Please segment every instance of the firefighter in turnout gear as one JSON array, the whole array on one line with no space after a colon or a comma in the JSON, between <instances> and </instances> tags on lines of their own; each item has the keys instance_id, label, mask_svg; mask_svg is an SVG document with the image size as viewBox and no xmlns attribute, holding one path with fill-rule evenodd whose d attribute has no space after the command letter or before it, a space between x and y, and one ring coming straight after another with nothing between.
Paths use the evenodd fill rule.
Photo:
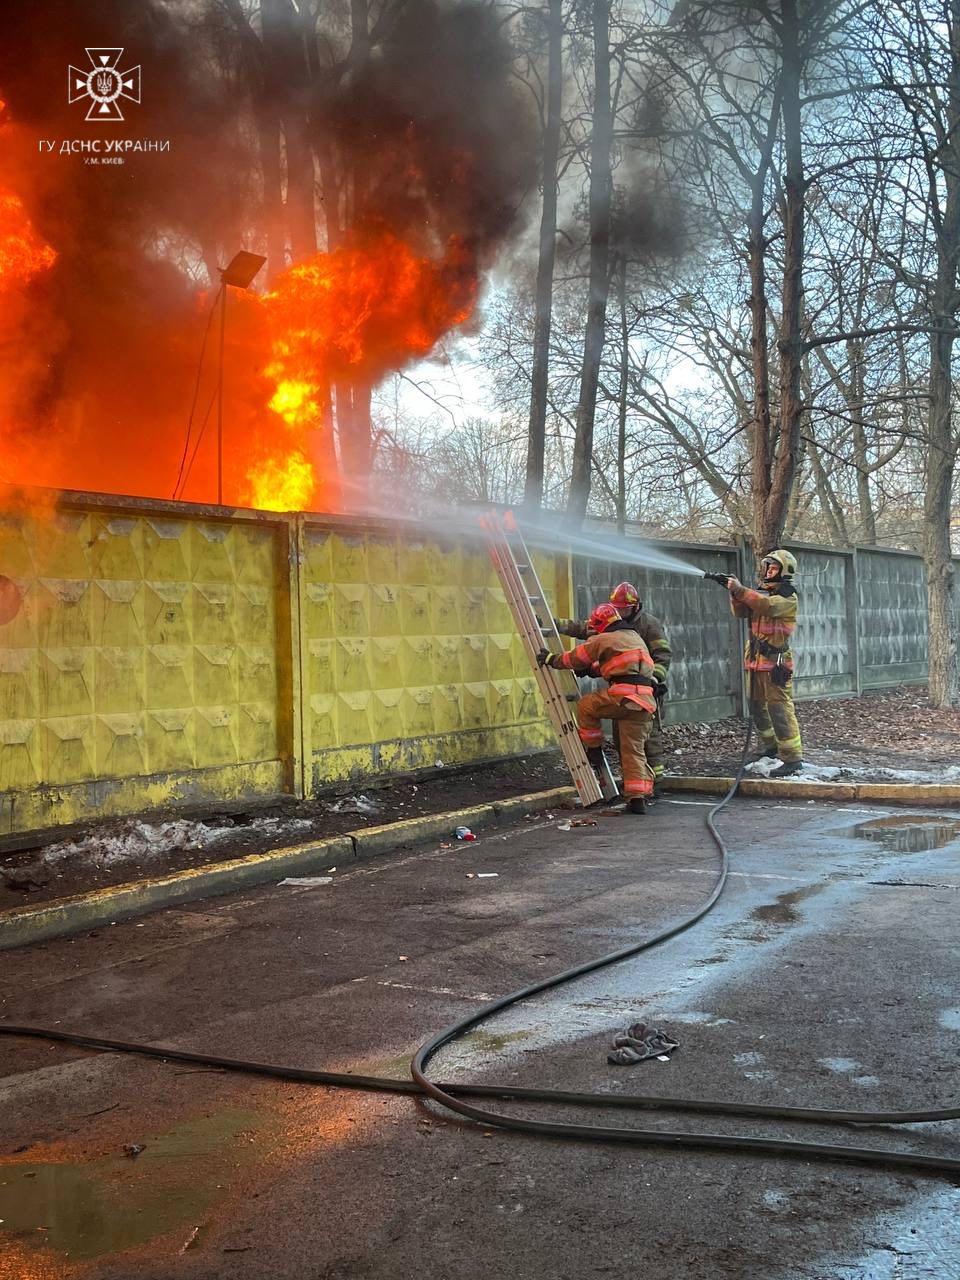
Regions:
<instances>
[{"instance_id":1,"label":"firefighter in turnout gear","mask_svg":"<svg viewBox=\"0 0 960 1280\"><path fill-rule=\"evenodd\" d=\"M537 657L540 664L585 674L596 670L609 686L604 690L584 695L577 704L578 732L591 764L598 765L602 762L602 719L611 719L619 728L623 789L629 813L645 813L645 800L652 795L654 780L644 752L644 745L656 708L653 692L654 662L642 638L611 604L602 604L592 611L587 623L588 638L569 651L553 655L543 649Z\"/></svg>"},{"instance_id":2,"label":"firefighter in turnout gear","mask_svg":"<svg viewBox=\"0 0 960 1280\"><path fill-rule=\"evenodd\" d=\"M635 586L628 582L621 582L611 592L609 600L616 608L624 624L628 624L640 635L653 661L653 682L657 713L652 719L645 742L646 760L654 776L655 787L664 773L663 754L663 739L661 721L667 689L666 680L672 656L672 651L660 619L643 610L643 603ZM560 634L582 639L588 635L587 623L572 619L555 619L555 624Z\"/></svg>"},{"instance_id":3,"label":"firefighter in turnout gear","mask_svg":"<svg viewBox=\"0 0 960 1280\"><path fill-rule=\"evenodd\" d=\"M798 563L789 551L776 548L761 559L758 591L745 587L734 577L725 578L734 616L751 619L744 664L749 676L750 710L758 734L761 757L780 758L782 763L767 775L772 778L788 777L802 769L802 742L792 694L794 663L790 640L798 618L798 597L792 581Z\"/></svg>"}]
</instances>

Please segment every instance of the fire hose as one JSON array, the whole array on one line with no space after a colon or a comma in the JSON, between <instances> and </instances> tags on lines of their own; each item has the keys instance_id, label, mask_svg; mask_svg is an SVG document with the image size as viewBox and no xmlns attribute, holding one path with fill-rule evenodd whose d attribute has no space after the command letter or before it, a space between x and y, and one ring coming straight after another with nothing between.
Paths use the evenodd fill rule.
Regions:
<instances>
[{"instance_id":1,"label":"fire hose","mask_svg":"<svg viewBox=\"0 0 960 1280\"><path fill-rule=\"evenodd\" d=\"M290 1067L37 1027L0 1024L0 1035L33 1038L99 1051L126 1053L167 1061L182 1062L256 1076L355 1090L387 1092L430 1098L451 1112L489 1127L568 1140L623 1143L696 1150L714 1150L816 1160L855 1162L890 1169L907 1169L952 1177L960 1174L960 1158L889 1149L782 1138L548 1121L510 1115L466 1102L465 1098L533 1102L577 1107L726 1115L760 1120L847 1126L926 1124L960 1119L960 1106L933 1110L861 1111L777 1106L704 1099L580 1092L490 1084L440 1082L428 1078L426 1067L439 1050L478 1025L517 1003L648 950L690 929L714 907L724 889L729 869L729 852L713 819L734 797L744 773L751 733L748 727L737 772L728 793L707 813L706 825L720 853L720 867L710 894L695 911L649 937L526 986L485 1005L469 1017L448 1026L422 1045L412 1058L410 1080Z\"/></svg>"}]
</instances>

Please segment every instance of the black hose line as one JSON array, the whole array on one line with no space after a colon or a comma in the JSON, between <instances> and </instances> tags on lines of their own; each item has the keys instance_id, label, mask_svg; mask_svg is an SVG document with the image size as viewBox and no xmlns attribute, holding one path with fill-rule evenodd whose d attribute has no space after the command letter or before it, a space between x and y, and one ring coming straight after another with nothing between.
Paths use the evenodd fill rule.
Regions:
<instances>
[{"instance_id":1,"label":"black hose line","mask_svg":"<svg viewBox=\"0 0 960 1280\"><path fill-rule=\"evenodd\" d=\"M552 1105L702 1113L819 1124L856 1126L922 1124L960 1119L960 1107L920 1111L872 1112L774 1106L711 1100L581 1092L511 1086L431 1081L425 1074L427 1064L440 1049L499 1012L530 997L643 952L689 929L711 910L723 892L729 869L729 853L713 819L734 795L743 775L751 733L749 725L739 765L730 791L707 813L707 826L721 854L721 867L708 899L690 915L641 942L568 969L488 1003L471 1016L444 1029L418 1049L411 1062L411 1080L296 1068L41 1028L0 1023L0 1035L34 1038L96 1050L122 1053L217 1068L245 1074L334 1087L431 1097L450 1111L490 1127L571 1140L615 1142L686 1149L749 1152L770 1156L864 1163L892 1169L910 1169L945 1175L960 1175L960 1158L786 1139L542 1121L501 1114L459 1100L465 1097L537 1102Z\"/></svg>"}]
</instances>

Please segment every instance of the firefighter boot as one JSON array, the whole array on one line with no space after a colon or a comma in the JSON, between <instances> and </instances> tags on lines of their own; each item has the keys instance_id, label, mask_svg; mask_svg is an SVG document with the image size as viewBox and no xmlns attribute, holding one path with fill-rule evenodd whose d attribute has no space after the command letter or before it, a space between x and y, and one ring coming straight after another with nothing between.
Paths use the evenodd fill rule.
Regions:
<instances>
[{"instance_id":1,"label":"firefighter boot","mask_svg":"<svg viewBox=\"0 0 960 1280\"><path fill-rule=\"evenodd\" d=\"M646 802L644 798L640 797L633 797L628 801L627 810L628 814L643 815L646 813Z\"/></svg>"},{"instance_id":2,"label":"firefighter boot","mask_svg":"<svg viewBox=\"0 0 960 1280\"><path fill-rule=\"evenodd\" d=\"M783 763L777 768L772 770L767 776L772 779L785 778L801 772L803 765L803 761L791 761Z\"/></svg>"},{"instance_id":3,"label":"firefighter boot","mask_svg":"<svg viewBox=\"0 0 960 1280\"><path fill-rule=\"evenodd\" d=\"M603 770L606 761L602 747L598 746L586 748L586 755L588 762L595 770Z\"/></svg>"}]
</instances>

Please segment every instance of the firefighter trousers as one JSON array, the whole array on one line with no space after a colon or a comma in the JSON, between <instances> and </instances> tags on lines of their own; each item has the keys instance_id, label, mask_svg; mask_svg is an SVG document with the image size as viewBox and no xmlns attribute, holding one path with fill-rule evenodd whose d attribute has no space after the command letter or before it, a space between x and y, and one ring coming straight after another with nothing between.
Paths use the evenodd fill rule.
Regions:
<instances>
[{"instance_id":1,"label":"firefighter trousers","mask_svg":"<svg viewBox=\"0 0 960 1280\"><path fill-rule=\"evenodd\" d=\"M659 782L665 772L663 761L664 748L661 721L665 700L664 696L657 700L659 715L655 714L651 719L644 745L644 752L647 763L653 773L655 782ZM614 721L613 725L614 747L619 757L621 753L619 737L620 733L619 722Z\"/></svg>"},{"instance_id":2,"label":"firefighter trousers","mask_svg":"<svg viewBox=\"0 0 960 1280\"><path fill-rule=\"evenodd\" d=\"M788 763L802 760L802 746L800 729L795 710L792 693L792 677L784 687L774 683L769 671L748 671L750 694L750 713L757 731L760 747L764 752L775 748L782 762Z\"/></svg>"},{"instance_id":3,"label":"firefighter trousers","mask_svg":"<svg viewBox=\"0 0 960 1280\"><path fill-rule=\"evenodd\" d=\"M646 759L644 747L653 719L652 715L630 700L615 696L605 690L584 695L577 704L577 714L579 737L586 748L602 746L603 736L601 721L610 718L618 732L624 795L628 797L649 797L653 791L654 775Z\"/></svg>"}]
</instances>

